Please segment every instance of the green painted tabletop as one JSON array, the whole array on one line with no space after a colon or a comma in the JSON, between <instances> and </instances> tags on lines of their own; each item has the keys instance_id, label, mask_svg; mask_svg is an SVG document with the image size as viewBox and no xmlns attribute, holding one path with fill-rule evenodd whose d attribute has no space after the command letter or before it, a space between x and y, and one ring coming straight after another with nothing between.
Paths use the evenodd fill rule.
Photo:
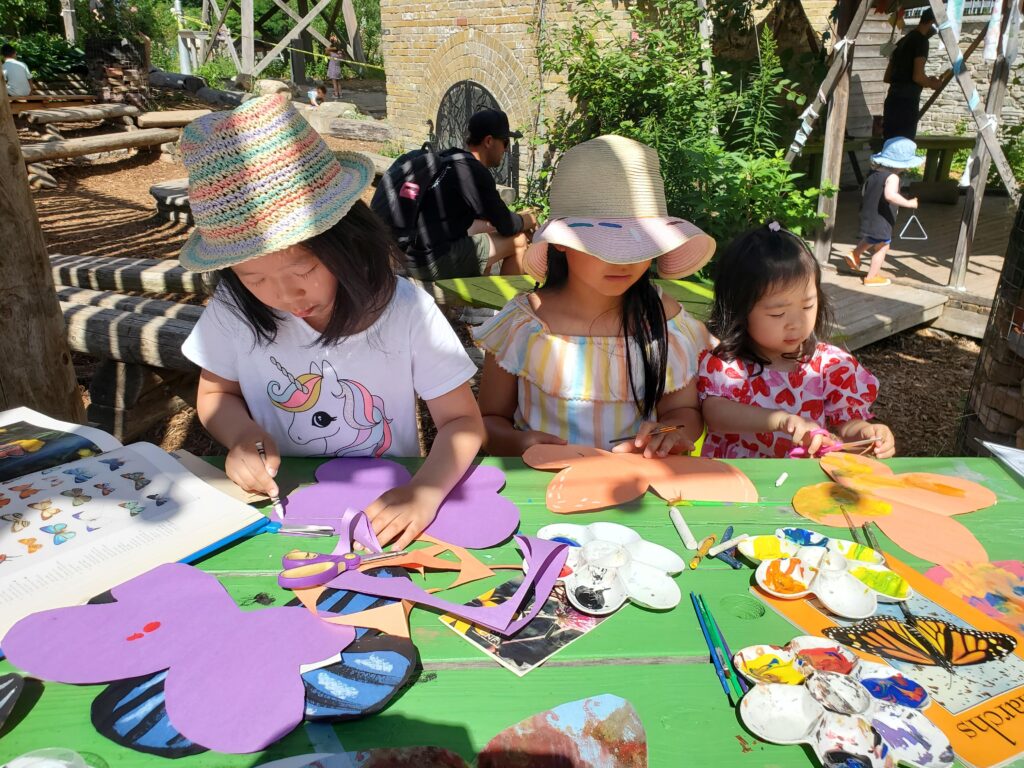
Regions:
<instances>
[{"instance_id":1,"label":"green painted tabletop","mask_svg":"<svg viewBox=\"0 0 1024 768\"><path fill-rule=\"evenodd\" d=\"M449 279L436 281L436 285L452 298L452 302L481 308L500 309L514 296L532 290L536 284L532 278L525 276L491 276ZM693 280L671 280L657 279L653 282L682 304L690 314L702 320L706 317L714 295L710 284Z\"/></svg>"},{"instance_id":2,"label":"green painted tabletop","mask_svg":"<svg viewBox=\"0 0 1024 768\"><path fill-rule=\"evenodd\" d=\"M619 695L634 703L647 731L651 768L686 765L807 766L813 764L805 749L760 743L745 730L722 693L686 593L691 590L703 592L733 651L752 643L785 643L799 631L750 594L752 569L732 570L715 561L707 561L677 577L685 599L676 609L662 614L627 605L589 634L522 679L500 667L440 623L435 612L416 608L412 614L413 637L421 656L423 672L382 714L340 725L303 725L260 755L203 754L178 760L180 768L246 767L293 754L421 744L446 746L471 760L494 734L530 715L572 700L604 693ZM43 747L64 746L88 755L96 767L168 765L160 758L122 749L98 735L90 725L89 706L101 687L46 684L40 698L26 716L10 721L0 733L0 761ZM781 525L808 524L794 513L788 501L799 487L827 479L814 461L758 459L733 462L749 476L761 495L758 503L687 508L684 514L698 538L734 525L737 533L769 533ZM986 545L992 561L1019 558L1024 532L1024 488L992 459L908 458L886 462L896 471L930 471L970 478L991 488L999 498L997 506L958 518ZM558 520L583 524L604 520L630 525L646 538L684 553L662 500L649 493L641 500L618 509L566 516L548 513L543 500L551 474L526 468L519 459L484 459L505 471L508 480L503 492L520 507L523 533L534 534L541 526ZM205 558L198 566L216 575L240 604L255 610L254 595L267 592L279 606L291 597L275 583L281 556L296 540L262 533ZM310 482L319 460L287 459L278 478L284 492ZM449 599L466 601L509 576L499 576L445 593ZM478 553L484 562L508 563L517 557L513 544ZM880 546L921 571L930 566L880 536ZM308 540L310 549L330 550L334 540ZM451 575L435 574L426 583L442 585ZM781 489L774 484L783 470L790 476ZM0 661L0 675L13 668ZM413 468L419 459L399 460Z\"/></svg>"}]
</instances>

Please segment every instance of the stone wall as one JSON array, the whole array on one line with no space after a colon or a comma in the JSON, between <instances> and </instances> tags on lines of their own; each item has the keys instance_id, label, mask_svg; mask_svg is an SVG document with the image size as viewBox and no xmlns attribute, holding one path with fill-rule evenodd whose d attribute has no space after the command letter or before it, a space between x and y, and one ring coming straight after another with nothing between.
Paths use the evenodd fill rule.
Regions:
<instances>
[{"instance_id":1,"label":"stone wall","mask_svg":"<svg viewBox=\"0 0 1024 768\"><path fill-rule=\"evenodd\" d=\"M557 92L545 95L542 107L536 96L558 86L560 78L551 78L542 83L537 58L538 18L546 25L567 25L573 17L572 7L563 7L558 0L427 0L414 4L392 0L381 0L382 52L387 73L387 115L402 150L418 147L429 135L428 121L435 123L440 100L452 85L470 79L485 87L509 115L510 123L529 137L536 136L543 117L553 113L566 99ZM533 148L525 139L521 145L519 183L525 184L536 162ZM621 33L628 31L628 18L622 3L607 1Z\"/></svg>"},{"instance_id":2,"label":"stone wall","mask_svg":"<svg viewBox=\"0 0 1024 768\"><path fill-rule=\"evenodd\" d=\"M921 120L919 131L925 133L955 134L964 132L973 133L975 129L962 92L956 83L951 82ZM1024 57L1019 57L1011 72L1006 96L1001 114L1000 126L1019 125L1024 119L1024 83L1022 77ZM968 62L971 75L977 87L983 103L989 87L992 65L982 58L983 43L972 55ZM932 38L927 68L928 73L937 75L949 68L950 64L945 51L936 38ZM961 33L960 47L964 51L979 33L983 25L980 21L964 21ZM926 89L922 97L922 105L932 92Z\"/></svg>"}]
</instances>

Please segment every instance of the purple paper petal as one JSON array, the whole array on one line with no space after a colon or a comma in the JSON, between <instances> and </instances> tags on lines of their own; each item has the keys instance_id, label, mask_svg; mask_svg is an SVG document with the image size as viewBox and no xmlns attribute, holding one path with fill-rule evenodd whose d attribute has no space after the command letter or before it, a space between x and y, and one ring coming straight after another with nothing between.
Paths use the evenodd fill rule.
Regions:
<instances>
[{"instance_id":1,"label":"purple paper petal","mask_svg":"<svg viewBox=\"0 0 1024 768\"><path fill-rule=\"evenodd\" d=\"M2 641L11 663L43 679L72 683L97 683L133 677L169 669L165 690L167 713L174 727L190 740L221 752L251 752L272 743L293 728L302 718L305 696L299 667L331 658L354 640L354 628L325 623L301 606L241 612L214 576L182 564L164 564L111 590L116 602L43 611L19 621Z\"/></svg>"},{"instance_id":2,"label":"purple paper petal","mask_svg":"<svg viewBox=\"0 0 1024 768\"><path fill-rule=\"evenodd\" d=\"M295 524L330 525L345 539L346 535L339 523L345 508L362 510L385 492L408 482L412 478L404 467L386 459L364 458L340 458L325 462L315 472L317 483L292 493L285 503L286 521ZM519 526L519 511L513 503L498 494L505 481L504 473L493 466L473 466L449 494L439 509L437 515L425 532L431 536L458 546L477 549L490 547L505 541Z\"/></svg>"},{"instance_id":3,"label":"purple paper petal","mask_svg":"<svg viewBox=\"0 0 1024 768\"><path fill-rule=\"evenodd\" d=\"M521 585L511 598L494 607L469 606L447 601L428 593L411 581L404 579L379 579L357 571L345 571L326 585L338 589L345 589L392 599L409 600L419 605L428 606L488 628L503 635L514 634L536 616L551 592L565 562L567 551L565 544L517 535L516 540L524 554L526 574ZM535 598L528 613L513 622L513 617L523 606L533 587Z\"/></svg>"}]
</instances>

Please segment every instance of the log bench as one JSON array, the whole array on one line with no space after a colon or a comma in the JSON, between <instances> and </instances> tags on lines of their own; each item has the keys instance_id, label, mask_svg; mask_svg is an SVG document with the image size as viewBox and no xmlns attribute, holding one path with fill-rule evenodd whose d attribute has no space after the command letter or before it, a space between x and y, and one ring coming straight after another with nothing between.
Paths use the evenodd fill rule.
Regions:
<instances>
[{"instance_id":1,"label":"log bench","mask_svg":"<svg viewBox=\"0 0 1024 768\"><path fill-rule=\"evenodd\" d=\"M29 144L21 144L21 151L28 168L30 185L34 188L45 187L52 188L57 185L55 180L39 163L125 149L152 147L177 140L179 133L178 129L167 129L151 128L119 133L106 134L68 139L57 139Z\"/></svg>"},{"instance_id":2,"label":"log bench","mask_svg":"<svg viewBox=\"0 0 1024 768\"><path fill-rule=\"evenodd\" d=\"M137 107L124 104L99 104L91 106L66 107L30 110L22 113L22 117L30 126L38 131L44 131L47 135L60 139L64 139L54 124L71 124L101 121L105 123L119 121L128 132L137 129L133 118L141 113Z\"/></svg>"},{"instance_id":3,"label":"log bench","mask_svg":"<svg viewBox=\"0 0 1024 768\"><path fill-rule=\"evenodd\" d=\"M88 419L123 442L130 441L158 421L194 403L199 369L181 353L181 347L203 311L201 306L131 295L122 292L165 294L201 294L205 291L200 275L185 269L175 260L134 259L53 254L50 258L51 271L65 321L67 338L71 350L96 358L99 362L89 386L90 403L87 409ZM446 295L435 284L412 281L426 291L444 308Z\"/></svg>"},{"instance_id":4,"label":"log bench","mask_svg":"<svg viewBox=\"0 0 1024 768\"><path fill-rule=\"evenodd\" d=\"M27 96L9 96L10 106L12 114L16 116L24 112L52 106L67 107L89 106L98 102L97 97L89 94L49 94L35 93Z\"/></svg>"}]
</instances>

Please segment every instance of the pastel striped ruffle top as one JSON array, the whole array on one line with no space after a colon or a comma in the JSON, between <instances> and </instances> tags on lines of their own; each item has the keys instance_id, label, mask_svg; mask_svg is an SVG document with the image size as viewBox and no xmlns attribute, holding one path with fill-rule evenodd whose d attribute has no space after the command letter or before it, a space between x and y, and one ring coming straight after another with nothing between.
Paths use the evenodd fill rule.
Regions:
<instances>
[{"instance_id":1,"label":"pastel striped ruffle top","mask_svg":"<svg viewBox=\"0 0 1024 768\"><path fill-rule=\"evenodd\" d=\"M513 299L493 318L474 330L474 338L478 346L494 356L501 368L518 377L518 404L513 423L517 429L542 431L557 435L571 443L610 448L610 440L635 434L643 421L631 394L626 359L626 340L624 336L610 337L572 336L554 334L534 312L526 294ZM710 338L705 325L682 310L667 322L667 360L666 393L684 388L696 376L699 352L709 347ZM631 342L634 377L642 381L642 366L635 342Z\"/></svg>"}]
</instances>

